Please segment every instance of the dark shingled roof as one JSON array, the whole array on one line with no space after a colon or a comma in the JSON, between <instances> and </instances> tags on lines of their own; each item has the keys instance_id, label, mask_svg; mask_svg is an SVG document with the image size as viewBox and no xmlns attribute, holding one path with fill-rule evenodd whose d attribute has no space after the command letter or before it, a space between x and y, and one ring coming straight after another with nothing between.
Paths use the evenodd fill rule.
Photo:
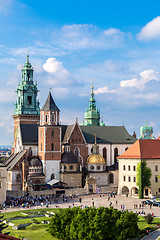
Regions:
<instances>
[{"instance_id":1,"label":"dark shingled roof","mask_svg":"<svg viewBox=\"0 0 160 240\"><path fill-rule=\"evenodd\" d=\"M135 138L129 134L124 126L80 126L87 143L89 143L93 144L95 141L95 133L96 135L96 139L97 143L113 143L118 144L116 143L123 144L134 143L136 140L136 138Z\"/></svg>"},{"instance_id":2,"label":"dark shingled roof","mask_svg":"<svg viewBox=\"0 0 160 240\"><path fill-rule=\"evenodd\" d=\"M22 144L25 145L38 145L38 126L40 125L36 124L20 124L21 133L22 139Z\"/></svg>"},{"instance_id":3,"label":"dark shingled roof","mask_svg":"<svg viewBox=\"0 0 160 240\"><path fill-rule=\"evenodd\" d=\"M65 133L62 138L63 139L63 143L66 143L68 138L69 137L74 126L75 125L68 125L67 127L66 125Z\"/></svg>"},{"instance_id":4,"label":"dark shingled roof","mask_svg":"<svg viewBox=\"0 0 160 240\"><path fill-rule=\"evenodd\" d=\"M47 99L44 105L41 109L41 111L60 111L58 107L56 105L52 97L52 96L50 91Z\"/></svg>"},{"instance_id":5,"label":"dark shingled roof","mask_svg":"<svg viewBox=\"0 0 160 240\"><path fill-rule=\"evenodd\" d=\"M61 163L78 163L78 159L77 158L74 154L70 152L65 152L67 153L63 153L61 159Z\"/></svg>"}]
</instances>

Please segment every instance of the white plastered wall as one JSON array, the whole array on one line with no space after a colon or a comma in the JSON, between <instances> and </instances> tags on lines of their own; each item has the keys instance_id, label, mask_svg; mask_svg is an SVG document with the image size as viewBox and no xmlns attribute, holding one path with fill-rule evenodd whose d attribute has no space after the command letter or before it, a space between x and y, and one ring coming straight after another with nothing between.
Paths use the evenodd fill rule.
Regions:
<instances>
[{"instance_id":1,"label":"white plastered wall","mask_svg":"<svg viewBox=\"0 0 160 240\"><path fill-rule=\"evenodd\" d=\"M55 175L55 179L58 180L60 179L60 160L48 160L46 161L42 160L43 165L43 169L45 169L46 182L47 181L51 180L51 175L53 174Z\"/></svg>"}]
</instances>

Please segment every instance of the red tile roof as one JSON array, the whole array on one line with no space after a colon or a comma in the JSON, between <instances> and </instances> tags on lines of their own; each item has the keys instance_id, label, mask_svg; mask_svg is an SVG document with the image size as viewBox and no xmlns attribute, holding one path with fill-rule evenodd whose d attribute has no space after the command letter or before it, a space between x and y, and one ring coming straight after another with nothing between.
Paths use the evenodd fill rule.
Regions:
<instances>
[{"instance_id":1,"label":"red tile roof","mask_svg":"<svg viewBox=\"0 0 160 240\"><path fill-rule=\"evenodd\" d=\"M120 156L117 158L126 158L147 159L155 159L160 158L160 140L154 139L139 139L127 150Z\"/></svg>"}]
</instances>

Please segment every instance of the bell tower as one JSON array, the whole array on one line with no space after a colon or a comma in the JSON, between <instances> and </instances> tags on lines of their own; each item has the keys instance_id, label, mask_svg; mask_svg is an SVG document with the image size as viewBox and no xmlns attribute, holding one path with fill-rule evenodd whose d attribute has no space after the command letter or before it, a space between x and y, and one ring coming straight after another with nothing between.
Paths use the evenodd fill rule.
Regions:
<instances>
[{"instance_id":1,"label":"bell tower","mask_svg":"<svg viewBox=\"0 0 160 240\"><path fill-rule=\"evenodd\" d=\"M86 110L85 115L85 122L84 120L83 125L98 126L100 126L100 112L96 107L96 101L94 97L94 95L93 88L94 88L92 84L91 91L91 96L89 102L89 109Z\"/></svg>"},{"instance_id":2,"label":"bell tower","mask_svg":"<svg viewBox=\"0 0 160 240\"><path fill-rule=\"evenodd\" d=\"M51 92L50 91L46 101L44 105L41 109L40 118L40 122L38 138L38 153L43 164L44 173L46 177L46 181L48 181L54 178L58 180L59 180L60 165L61 157L61 126L59 123L59 115L60 111L58 107L56 105L51 94Z\"/></svg>"},{"instance_id":3,"label":"bell tower","mask_svg":"<svg viewBox=\"0 0 160 240\"><path fill-rule=\"evenodd\" d=\"M33 68L29 61L29 55L27 55L27 60L23 67L22 68L22 80L21 84L19 83L18 82L17 95L17 100L15 104L14 115L14 116L19 115L39 115L40 113L39 102L37 99L38 90L37 87L37 83L34 84L33 79Z\"/></svg>"},{"instance_id":4,"label":"bell tower","mask_svg":"<svg viewBox=\"0 0 160 240\"><path fill-rule=\"evenodd\" d=\"M27 55L27 60L22 68L22 79L20 84L20 82L18 83L17 94L17 100L15 104L13 117L14 121L14 141L13 145L12 152L16 152L17 138L20 124L39 124L40 118L40 111L39 102L37 98L38 91L37 87L37 83L34 83L33 78L33 68L29 61L29 55Z\"/></svg>"}]
</instances>

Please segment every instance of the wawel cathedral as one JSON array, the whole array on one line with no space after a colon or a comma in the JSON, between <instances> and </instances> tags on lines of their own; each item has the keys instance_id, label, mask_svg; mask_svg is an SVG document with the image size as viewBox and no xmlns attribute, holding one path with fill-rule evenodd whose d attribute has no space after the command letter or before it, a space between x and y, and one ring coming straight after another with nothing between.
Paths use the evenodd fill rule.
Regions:
<instances>
[{"instance_id":1,"label":"wawel cathedral","mask_svg":"<svg viewBox=\"0 0 160 240\"><path fill-rule=\"evenodd\" d=\"M100 112L96 107L96 102L94 96L93 86L92 85L88 111L85 112L85 120L81 126L77 120L71 125L62 125L60 121L60 110L54 100L50 90L44 106L40 108L40 104L37 98L38 90L37 85L34 81L33 76L33 68L29 61L29 56L27 56L27 60L22 69L22 79L17 88L17 100L15 104L13 117L14 121L14 139L12 149L12 154L4 163L7 170L7 190L26 190L30 183L35 191L45 189L48 184L52 185L59 184L65 188L86 188L88 192L96 192L97 187L105 189L118 186L118 170L117 157L125 152L136 140L135 135L131 136L127 131L124 126L105 126L104 122L100 120Z\"/></svg>"}]
</instances>

